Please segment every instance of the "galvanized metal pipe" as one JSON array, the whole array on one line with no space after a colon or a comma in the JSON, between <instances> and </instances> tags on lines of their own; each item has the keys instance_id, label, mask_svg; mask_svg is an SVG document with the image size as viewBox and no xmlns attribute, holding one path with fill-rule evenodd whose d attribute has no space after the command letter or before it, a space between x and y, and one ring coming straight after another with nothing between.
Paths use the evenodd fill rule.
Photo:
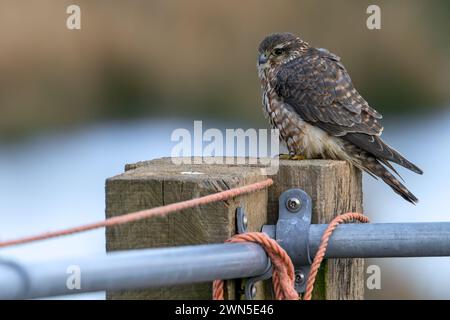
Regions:
<instances>
[{"instance_id":1,"label":"galvanized metal pipe","mask_svg":"<svg viewBox=\"0 0 450 320\"><path fill-rule=\"evenodd\" d=\"M0 260L0 299L30 298L106 290L130 289L158 287L171 285L211 281L215 279L227 279L251 277L262 274L267 267L268 259L263 249L256 244L244 243L218 244L155 249L146 249L112 253L105 255L78 259L74 258L63 260L32 264L12 261ZM346 224L338 227L330 239L326 258L356 257L405 257L450 256L450 222L441 223L403 223L381 224ZM327 225L311 225L309 238L310 254L315 255L322 235ZM81 289L70 289L65 285L70 276L67 272L69 266L77 266L81 272Z\"/></svg>"},{"instance_id":2,"label":"galvanized metal pipe","mask_svg":"<svg viewBox=\"0 0 450 320\"><path fill-rule=\"evenodd\" d=\"M375 223L371 224L343 224L337 227L330 239L326 254L326 258L342 258L347 257L351 258L394 257L417 257L450 256L450 222L439 222L437 223L387 223L379 224ZM310 253L314 256L317 251L320 243L320 239L327 225L322 224L320 225L311 225L309 240Z\"/></svg>"},{"instance_id":3,"label":"galvanized metal pipe","mask_svg":"<svg viewBox=\"0 0 450 320\"><path fill-rule=\"evenodd\" d=\"M0 299L22 299L108 290L148 288L191 283L212 281L216 279L229 279L254 276L263 273L267 267L269 262L264 250L258 244L243 243L241 244L219 244L125 251L112 253L103 256L87 257L79 259L73 258L36 264L22 263L0 260ZM81 289L69 289L66 284L71 275L69 267L79 268L80 273Z\"/></svg>"}]
</instances>

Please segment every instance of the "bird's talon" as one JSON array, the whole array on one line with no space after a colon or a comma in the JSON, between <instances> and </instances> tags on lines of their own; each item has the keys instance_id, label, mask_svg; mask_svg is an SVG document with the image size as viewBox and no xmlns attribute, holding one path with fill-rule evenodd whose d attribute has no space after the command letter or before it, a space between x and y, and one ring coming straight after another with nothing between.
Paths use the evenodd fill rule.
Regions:
<instances>
[{"instance_id":1,"label":"bird's talon","mask_svg":"<svg viewBox=\"0 0 450 320\"><path fill-rule=\"evenodd\" d=\"M290 155L288 154L279 154L279 159L282 160L288 160L290 159Z\"/></svg>"},{"instance_id":2,"label":"bird's talon","mask_svg":"<svg viewBox=\"0 0 450 320\"><path fill-rule=\"evenodd\" d=\"M279 157L280 160L305 160L306 158L304 156L300 155L282 154L280 154Z\"/></svg>"}]
</instances>

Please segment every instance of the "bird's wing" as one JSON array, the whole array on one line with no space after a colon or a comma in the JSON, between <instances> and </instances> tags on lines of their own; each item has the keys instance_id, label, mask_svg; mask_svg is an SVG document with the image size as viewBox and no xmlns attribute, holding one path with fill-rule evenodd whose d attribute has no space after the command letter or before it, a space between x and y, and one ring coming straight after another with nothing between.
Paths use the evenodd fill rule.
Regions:
<instances>
[{"instance_id":1,"label":"bird's wing","mask_svg":"<svg viewBox=\"0 0 450 320\"><path fill-rule=\"evenodd\" d=\"M332 135L341 137L379 158L395 162L419 173L422 171L407 160L396 151L383 142L380 137L384 127L378 121L383 117L375 109L371 108L362 96L355 89L349 76L339 57L323 49L310 49L308 53L281 66L277 73L273 84L278 95L298 113L302 119L322 129Z\"/></svg>"},{"instance_id":2,"label":"bird's wing","mask_svg":"<svg viewBox=\"0 0 450 320\"><path fill-rule=\"evenodd\" d=\"M307 54L281 66L277 73L275 87L279 96L296 110L304 120L314 123L331 134L338 136L343 136L351 132L359 132L371 135L380 135L383 129L378 120L382 117L376 110L372 109L355 89L347 72L337 56L324 50L311 49Z\"/></svg>"}]
</instances>

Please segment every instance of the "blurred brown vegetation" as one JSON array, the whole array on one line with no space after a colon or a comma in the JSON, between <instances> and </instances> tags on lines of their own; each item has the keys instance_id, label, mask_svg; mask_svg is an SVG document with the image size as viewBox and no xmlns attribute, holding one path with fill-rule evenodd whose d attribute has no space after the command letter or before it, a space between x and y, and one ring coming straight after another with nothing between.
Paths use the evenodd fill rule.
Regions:
<instances>
[{"instance_id":1,"label":"blurred brown vegetation","mask_svg":"<svg viewBox=\"0 0 450 320\"><path fill-rule=\"evenodd\" d=\"M266 34L278 31L289 31L299 34L312 45L327 48L341 56L357 87L372 105L383 112L405 112L438 108L449 104L450 64L450 42L448 35L450 24L450 6L448 1L341 1L294 0L276 1L251 0L243 1L196 0L124 1L99 0L93 1L32 0L28 1L0 0L0 38L2 42L0 54L0 137L22 136L45 128L60 128L105 119L150 116L185 117L208 117L242 119L263 123L260 105L260 91L255 67L257 45ZM77 3L82 9L82 29L77 31L66 30L66 6ZM382 29L374 32L366 28L366 9L369 4L379 4L382 12Z\"/></svg>"}]
</instances>

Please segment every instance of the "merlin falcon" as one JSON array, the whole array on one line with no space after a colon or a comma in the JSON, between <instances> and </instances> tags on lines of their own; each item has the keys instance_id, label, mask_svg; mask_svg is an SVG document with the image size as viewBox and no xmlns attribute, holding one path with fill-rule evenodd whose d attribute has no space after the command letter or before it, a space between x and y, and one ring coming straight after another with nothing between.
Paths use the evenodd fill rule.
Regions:
<instances>
[{"instance_id":1,"label":"merlin falcon","mask_svg":"<svg viewBox=\"0 0 450 320\"><path fill-rule=\"evenodd\" d=\"M266 37L260 44L257 68L262 90L263 109L272 127L279 130L281 141L285 143L290 154L280 156L289 159L328 159L345 160L376 178L380 178L402 197L413 204L419 201L388 169L398 175L390 161L419 174L424 172L387 144L380 138L383 128L380 122L382 115L370 106L354 87L350 77L338 56L325 49L315 48L291 33L276 33Z\"/></svg>"}]
</instances>

